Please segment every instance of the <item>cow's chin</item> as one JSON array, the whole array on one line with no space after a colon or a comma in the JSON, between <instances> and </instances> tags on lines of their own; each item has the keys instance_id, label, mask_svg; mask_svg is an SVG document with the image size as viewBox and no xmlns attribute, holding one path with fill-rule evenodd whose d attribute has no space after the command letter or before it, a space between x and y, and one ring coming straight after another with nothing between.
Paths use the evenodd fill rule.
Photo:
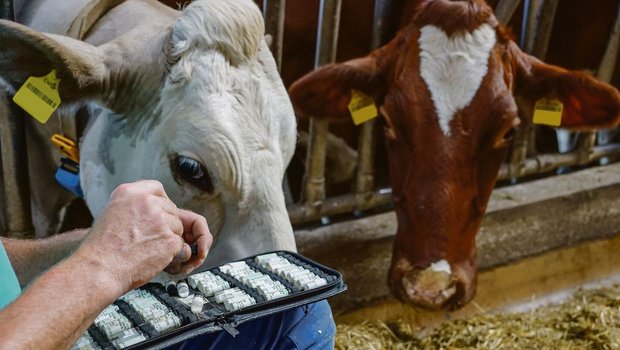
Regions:
<instances>
[{"instance_id":1,"label":"cow's chin","mask_svg":"<svg viewBox=\"0 0 620 350\"><path fill-rule=\"evenodd\" d=\"M475 293L476 283L476 270L471 266L452 266L451 271L430 266L424 269L415 268L403 271L393 267L390 270L388 284L394 296L402 302L417 307L429 310L455 310L467 304L473 297Z\"/></svg>"}]
</instances>

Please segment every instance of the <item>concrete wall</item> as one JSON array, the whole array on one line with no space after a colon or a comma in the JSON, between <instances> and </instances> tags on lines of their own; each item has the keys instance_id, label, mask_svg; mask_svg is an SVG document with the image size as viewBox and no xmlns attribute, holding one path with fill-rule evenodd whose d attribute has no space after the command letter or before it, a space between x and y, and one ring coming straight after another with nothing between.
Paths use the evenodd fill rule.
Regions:
<instances>
[{"instance_id":1,"label":"concrete wall","mask_svg":"<svg viewBox=\"0 0 620 350\"><path fill-rule=\"evenodd\" d=\"M620 163L495 190L493 194L485 217L477 237L479 267L483 270L517 261L526 257L589 240L609 237L620 231ZM342 272L350 290L343 295L329 301L337 314L376 304L391 297L386 284L387 270L390 264L393 236L396 230L396 216L391 212L350 222L340 223L321 228L296 232L299 251L303 254Z\"/></svg>"}]
</instances>

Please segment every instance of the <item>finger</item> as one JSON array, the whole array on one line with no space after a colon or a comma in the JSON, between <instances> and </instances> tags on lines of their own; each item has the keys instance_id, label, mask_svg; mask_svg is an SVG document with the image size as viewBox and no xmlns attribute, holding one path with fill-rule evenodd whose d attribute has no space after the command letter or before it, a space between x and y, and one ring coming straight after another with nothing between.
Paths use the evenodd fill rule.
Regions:
<instances>
[{"instance_id":1,"label":"finger","mask_svg":"<svg viewBox=\"0 0 620 350\"><path fill-rule=\"evenodd\" d=\"M170 199L155 196L156 199L161 207L162 210L167 213L171 215L176 217L178 208L177 207Z\"/></svg>"},{"instance_id":2,"label":"finger","mask_svg":"<svg viewBox=\"0 0 620 350\"><path fill-rule=\"evenodd\" d=\"M172 262L176 259L174 259L185 247L185 243L182 238L178 235L174 235L174 244L171 248L174 255L170 262Z\"/></svg>"},{"instance_id":3,"label":"finger","mask_svg":"<svg viewBox=\"0 0 620 350\"><path fill-rule=\"evenodd\" d=\"M151 194L159 197L168 198L168 195L167 195L163 185L159 181L153 180L144 180L118 185L110 195L111 197L116 196L121 196L125 194L134 194L138 193Z\"/></svg>"},{"instance_id":4,"label":"finger","mask_svg":"<svg viewBox=\"0 0 620 350\"><path fill-rule=\"evenodd\" d=\"M197 254L194 255L200 259L200 263L195 266L199 266L204 260L207 256L210 249L213 241L212 237L209 232L209 234L207 235L203 235L199 236L197 240L196 239L195 244L197 248Z\"/></svg>"},{"instance_id":5,"label":"finger","mask_svg":"<svg viewBox=\"0 0 620 350\"><path fill-rule=\"evenodd\" d=\"M208 226L206 219L200 215L187 210L179 209L177 211L177 215L183 223L183 227L184 231L183 236L186 242L190 244L198 243L199 239L201 243L198 247L198 255L204 259L212 243L213 239Z\"/></svg>"},{"instance_id":6,"label":"finger","mask_svg":"<svg viewBox=\"0 0 620 350\"><path fill-rule=\"evenodd\" d=\"M177 275L182 273L182 267L181 263L175 260L173 260L164 270L164 272L166 272L169 274L173 275Z\"/></svg>"},{"instance_id":7,"label":"finger","mask_svg":"<svg viewBox=\"0 0 620 350\"><path fill-rule=\"evenodd\" d=\"M157 196L165 198L169 200L169 198L165 191L164 187L158 180L148 180L141 180L134 183L137 189Z\"/></svg>"},{"instance_id":8,"label":"finger","mask_svg":"<svg viewBox=\"0 0 620 350\"><path fill-rule=\"evenodd\" d=\"M174 234L178 236L182 236L184 232L184 229L182 221L176 216L172 215L167 215L168 219L168 225L170 229Z\"/></svg>"},{"instance_id":9,"label":"finger","mask_svg":"<svg viewBox=\"0 0 620 350\"><path fill-rule=\"evenodd\" d=\"M191 247L186 243L184 243L182 248L179 252L175 257L175 260L181 262L187 262L191 257Z\"/></svg>"},{"instance_id":10,"label":"finger","mask_svg":"<svg viewBox=\"0 0 620 350\"><path fill-rule=\"evenodd\" d=\"M191 255L191 258L182 264L181 268L184 274L189 274L189 273L203 264L205 260L211 245L211 240L207 236L203 235L204 236L200 236L196 242L197 250L198 248L198 254Z\"/></svg>"}]
</instances>

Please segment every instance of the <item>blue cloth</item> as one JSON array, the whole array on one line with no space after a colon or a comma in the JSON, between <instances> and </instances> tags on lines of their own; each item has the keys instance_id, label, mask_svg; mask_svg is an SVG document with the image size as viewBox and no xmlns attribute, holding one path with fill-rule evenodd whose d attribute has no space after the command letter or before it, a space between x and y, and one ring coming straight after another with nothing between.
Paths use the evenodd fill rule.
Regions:
<instances>
[{"instance_id":1,"label":"blue cloth","mask_svg":"<svg viewBox=\"0 0 620 350\"><path fill-rule=\"evenodd\" d=\"M230 350L281 350L302 349L321 350L334 348L336 329L329 304L324 300L303 307L299 307L244 323L236 328L241 333L234 337L224 331L200 336L185 342L181 346L168 349L190 350L205 349Z\"/></svg>"},{"instance_id":2,"label":"blue cloth","mask_svg":"<svg viewBox=\"0 0 620 350\"><path fill-rule=\"evenodd\" d=\"M0 239L0 310L1 310L18 297L21 292L20 286L14 271L1 241Z\"/></svg>"}]
</instances>

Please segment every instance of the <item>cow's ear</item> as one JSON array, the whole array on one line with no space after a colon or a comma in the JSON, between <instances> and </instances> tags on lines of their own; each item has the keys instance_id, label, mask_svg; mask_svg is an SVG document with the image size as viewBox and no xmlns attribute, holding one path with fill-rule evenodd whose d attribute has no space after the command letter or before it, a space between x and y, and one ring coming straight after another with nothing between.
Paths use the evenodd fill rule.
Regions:
<instances>
[{"instance_id":1,"label":"cow's ear","mask_svg":"<svg viewBox=\"0 0 620 350\"><path fill-rule=\"evenodd\" d=\"M18 90L30 76L39 77L44 76L56 69L56 76L60 79L59 92L63 104L77 101L81 99L91 97L95 93L99 91L106 72L103 55L96 47L83 42L62 36L39 33L27 27L10 21L0 20L0 78L10 85L11 89Z\"/></svg>"},{"instance_id":2,"label":"cow's ear","mask_svg":"<svg viewBox=\"0 0 620 350\"><path fill-rule=\"evenodd\" d=\"M516 94L531 103L535 103L538 99L549 97L558 99L564 104L564 111L562 117L561 127L577 130L588 130L616 126L620 121L620 94L615 88L596 79L584 72L571 71L552 65L547 64L533 57L522 52L513 42L511 49L513 60L513 65L516 70Z\"/></svg>"},{"instance_id":3,"label":"cow's ear","mask_svg":"<svg viewBox=\"0 0 620 350\"><path fill-rule=\"evenodd\" d=\"M289 93L297 114L300 118L317 117L326 117L332 119L351 118L348 106L351 101L353 89L375 98L381 94L382 90L379 66L374 54L366 57L352 60L339 64L331 64L323 66L294 82L289 89Z\"/></svg>"}]
</instances>

